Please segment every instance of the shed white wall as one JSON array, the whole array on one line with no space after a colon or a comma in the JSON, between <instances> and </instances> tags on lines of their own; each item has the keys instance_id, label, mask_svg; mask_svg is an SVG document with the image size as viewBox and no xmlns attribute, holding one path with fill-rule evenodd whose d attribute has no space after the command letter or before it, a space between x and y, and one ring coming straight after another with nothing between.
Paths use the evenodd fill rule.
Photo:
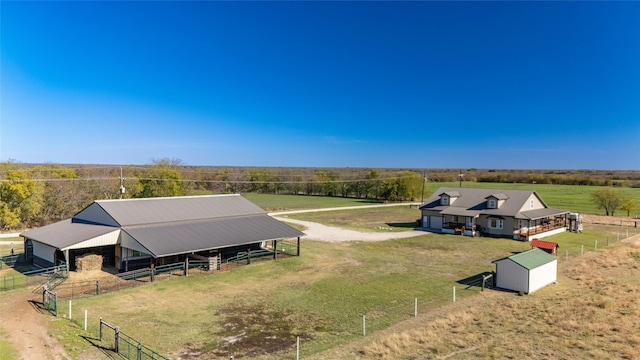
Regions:
<instances>
[{"instance_id":1,"label":"shed white wall","mask_svg":"<svg viewBox=\"0 0 640 360\"><path fill-rule=\"evenodd\" d=\"M557 259L551 262L531 270L529 276L529 288L527 292L531 293L545 286L556 282L557 278Z\"/></svg>"},{"instance_id":2,"label":"shed white wall","mask_svg":"<svg viewBox=\"0 0 640 360\"><path fill-rule=\"evenodd\" d=\"M47 261L51 263L55 263L54 258L55 260L55 254L56 248L36 241L32 240L33 248L33 255Z\"/></svg>"},{"instance_id":3,"label":"shed white wall","mask_svg":"<svg viewBox=\"0 0 640 360\"><path fill-rule=\"evenodd\" d=\"M496 262L496 286L500 288L516 291L528 292L529 282L528 270L513 261L509 259L503 259Z\"/></svg>"}]
</instances>

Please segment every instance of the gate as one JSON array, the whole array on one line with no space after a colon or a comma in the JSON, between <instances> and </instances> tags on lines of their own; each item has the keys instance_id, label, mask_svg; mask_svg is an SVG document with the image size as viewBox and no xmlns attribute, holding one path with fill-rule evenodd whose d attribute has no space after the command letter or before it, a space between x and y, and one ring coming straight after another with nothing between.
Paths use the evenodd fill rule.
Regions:
<instances>
[{"instance_id":1,"label":"gate","mask_svg":"<svg viewBox=\"0 0 640 360\"><path fill-rule=\"evenodd\" d=\"M54 292L50 291L45 287L43 287L43 299L42 301L44 309L45 309L55 316L57 316L57 294Z\"/></svg>"},{"instance_id":2,"label":"gate","mask_svg":"<svg viewBox=\"0 0 640 360\"><path fill-rule=\"evenodd\" d=\"M106 349L109 349L120 355L122 358L130 360L168 360L170 359L161 355L124 333L120 331L119 327L106 323L100 317L100 341ZM112 331L105 331L104 327L111 330Z\"/></svg>"}]
</instances>

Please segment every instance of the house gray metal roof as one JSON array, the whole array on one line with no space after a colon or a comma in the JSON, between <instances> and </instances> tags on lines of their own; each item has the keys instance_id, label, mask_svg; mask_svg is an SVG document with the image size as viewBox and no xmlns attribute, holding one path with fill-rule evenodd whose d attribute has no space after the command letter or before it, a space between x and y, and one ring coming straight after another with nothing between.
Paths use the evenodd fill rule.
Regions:
<instances>
[{"instance_id":1,"label":"house gray metal roof","mask_svg":"<svg viewBox=\"0 0 640 360\"><path fill-rule=\"evenodd\" d=\"M460 196L446 208L450 209L457 208L472 211L477 211L483 214L499 216L508 216L515 217L519 212L531 195L535 195L546 208L547 206L537 193L533 190L514 190L481 188L467 188L441 187L430 196L419 209L442 211L443 207L440 203L440 195L456 191L460 193ZM504 203L497 209L487 209L487 198L491 196L495 197L499 194L501 201L504 197Z\"/></svg>"},{"instance_id":2,"label":"house gray metal roof","mask_svg":"<svg viewBox=\"0 0 640 360\"><path fill-rule=\"evenodd\" d=\"M519 212L515 217L521 219L527 219L532 220L549 217L551 216L568 214L570 212L565 210L550 208L544 208L542 209L538 209Z\"/></svg>"},{"instance_id":3,"label":"house gray metal roof","mask_svg":"<svg viewBox=\"0 0 640 360\"><path fill-rule=\"evenodd\" d=\"M78 213L73 218L26 232L21 235L39 242L61 249L113 231L124 231L156 257L227 247L283 238L301 237L305 234L271 217L263 210L238 194L228 195L194 196L165 198L110 200L97 200Z\"/></svg>"}]
</instances>

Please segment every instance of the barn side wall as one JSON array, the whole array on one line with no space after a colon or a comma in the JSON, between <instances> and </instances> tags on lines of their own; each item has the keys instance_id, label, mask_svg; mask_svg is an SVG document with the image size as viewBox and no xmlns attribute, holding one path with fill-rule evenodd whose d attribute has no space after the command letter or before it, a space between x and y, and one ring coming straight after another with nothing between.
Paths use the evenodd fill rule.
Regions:
<instances>
[{"instance_id":1,"label":"barn side wall","mask_svg":"<svg viewBox=\"0 0 640 360\"><path fill-rule=\"evenodd\" d=\"M49 267L54 266L55 262L55 256L56 248L50 246L36 241L32 241L33 247L33 263L38 266L45 267Z\"/></svg>"}]
</instances>

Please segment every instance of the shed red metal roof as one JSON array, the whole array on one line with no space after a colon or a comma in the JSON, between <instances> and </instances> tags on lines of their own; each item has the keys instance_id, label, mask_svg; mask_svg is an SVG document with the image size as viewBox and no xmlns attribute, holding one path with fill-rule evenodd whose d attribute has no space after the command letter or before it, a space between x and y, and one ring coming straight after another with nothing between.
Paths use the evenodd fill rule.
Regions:
<instances>
[{"instance_id":1,"label":"shed red metal roof","mask_svg":"<svg viewBox=\"0 0 640 360\"><path fill-rule=\"evenodd\" d=\"M553 250L557 248L558 244L554 242L551 242L535 239L531 241L530 245L533 247L543 249Z\"/></svg>"}]
</instances>

